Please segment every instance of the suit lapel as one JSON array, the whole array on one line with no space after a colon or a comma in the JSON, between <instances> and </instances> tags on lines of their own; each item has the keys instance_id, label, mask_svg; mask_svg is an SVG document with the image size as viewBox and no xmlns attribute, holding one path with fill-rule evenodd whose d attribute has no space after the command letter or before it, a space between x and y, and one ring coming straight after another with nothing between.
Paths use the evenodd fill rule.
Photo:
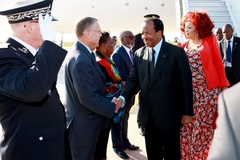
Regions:
<instances>
[{"instance_id":1,"label":"suit lapel","mask_svg":"<svg viewBox=\"0 0 240 160\"><path fill-rule=\"evenodd\" d=\"M234 55L238 44L237 43L235 36L233 39L233 43L232 47L233 45L232 52L232 57Z\"/></svg>"},{"instance_id":2,"label":"suit lapel","mask_svg":"<svg viewBox=\"0 0 240 160\"><path fill-rule=\"evenodd\" d=\"M158 56L155 66L154 73L152 79L151 83L150 81L150 86L148 87L152 87L151 86L156 79L160 72L166 60L169 53L167 50L167 47L166 47L164 42L163 42Z\"/></svg>"},{"instance_id":3,"label":"suit lapel","mask_svg":"<svg viewBox=\"0 0 240 160\"><path fill-rule=\"evenodd\" d=\"M128 62L126 63L128 64L132 64L132 61L129 56L126 50L122 45L120 49L123 50L120 52L124 53L124 55Z\"/></svg>"},{"instance_id":4,"label":"suit lapel","mask_svg":"<svg viewBox=\"0 0 240 160\"><path fill-rule=\"evenodd\" d=\"M83 54L84 52L89 59L90 57L90 61L91 60L93 65L96 69L100 75L101 77L104 81L105 83L105 76L99 66L95 59L92 58L91 55L92 54L94 53L89 53L89 52L86 47L79 42L77 42L77 48L80 49L84 50Z\"/></svg>"}]
</instances>

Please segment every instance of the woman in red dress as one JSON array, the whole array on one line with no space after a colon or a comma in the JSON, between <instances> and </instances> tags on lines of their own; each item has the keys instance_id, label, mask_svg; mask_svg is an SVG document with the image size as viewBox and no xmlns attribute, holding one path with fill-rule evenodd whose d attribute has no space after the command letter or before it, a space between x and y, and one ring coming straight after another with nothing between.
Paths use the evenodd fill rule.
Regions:
<instances>
[{"instance_id":1,"label":"woman in red dress","mask_svg":"<svg viewBox=\"0 0 240 160\"><path fill-rule=\"evenodd\" d=\"M220 51L216 38L212 33L212 29L215 27L213 23L206 12L200 11L190 11L182 18L181 25L181 30L184 34L187 39L184 43L179 43L179 46L183 47L188 55L190 66L192 73L193 95L194 105L193 103L194 114L193 121L186 126L181 126L181 135L180 139L181 147L181 159L186 160L203 160L207 158L208 153L210 144L214 134L214 126L213 128L216 112L217 114L217 101L218 95L220 91L226 89L229 85L225 75L224 67L222 63Z\"/></svg>"}]
</instances>

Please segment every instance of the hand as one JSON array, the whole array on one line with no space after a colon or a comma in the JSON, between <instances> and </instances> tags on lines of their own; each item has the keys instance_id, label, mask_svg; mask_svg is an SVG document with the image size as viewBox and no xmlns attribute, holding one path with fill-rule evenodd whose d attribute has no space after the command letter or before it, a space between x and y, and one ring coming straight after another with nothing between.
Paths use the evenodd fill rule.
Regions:
<instances>
[{"instance_id":1,"label":"hand","mask_svg":"<svg viewBox=\"0 0 240 160\"><path fill-rule=\"evenodd\" d=\"M191 124L192 120L193 116L183 115L182 118L181 123L185 126L187 126L190 122Z\"/></svg>"},{"instance_id":2,"label":"hand","mask_svg":"<svg viewBox=\"0 0 240 160\"><path fill-rule=\"evenodd\" d=\"M52 16L51 16L48 14L46 14L44 18L41 13L40 15L39 13L39 23L40 31L43 41L48 40L55 43L56 42L56 38L53 26L52 25Z\"/></svg>"},{"instance_id":3,"label":"hand","mask_svg":"<svg viewBox=\"0 0 240 160\"><path fill-rule=\"evenodd\" d=\"M116 104L115 111L115 113L118 113L119 108L122 106L122 101L119 97L117 100L115 96L112 100L112 102Z\"/></svg>"}]
</instances>

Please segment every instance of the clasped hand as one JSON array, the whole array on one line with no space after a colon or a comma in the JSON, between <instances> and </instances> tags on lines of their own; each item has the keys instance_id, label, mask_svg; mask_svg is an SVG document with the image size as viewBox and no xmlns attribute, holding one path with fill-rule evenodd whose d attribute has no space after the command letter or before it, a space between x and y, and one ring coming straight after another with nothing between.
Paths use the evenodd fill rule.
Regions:
<instances>
[{"instance_id":1,"label":"clasped hand","mask_svg":"<svg viewBox=\"0 0 240 160\"><path fill-rule=\"evenodd\" d=\"M119 98L114 97L112 100L112 102L116 104L115 111L115 113L119 113L118 112L122 105L122 100Z\"/></svg>"}]
</instances>

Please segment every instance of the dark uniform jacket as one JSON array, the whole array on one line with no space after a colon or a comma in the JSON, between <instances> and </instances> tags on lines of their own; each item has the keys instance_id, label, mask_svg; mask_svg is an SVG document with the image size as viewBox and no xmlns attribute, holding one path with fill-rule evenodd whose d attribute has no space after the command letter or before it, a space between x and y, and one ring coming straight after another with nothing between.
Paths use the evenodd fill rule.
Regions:
<instances>
[{"instance_id":1,"label":"dark uniform jacket","mask_svg":"<svg viewBox=\"0 0 240 160\"><path fill-rule=\"evenodd\" d=\"M56 88L56 81L58 72L66 55L66 51L52 42L44 41L36 56L34 57L27 48L11 38L7 40L8 45L5 47L0 49L0 120L3 131L3 138L1 142L1 148L2 160L63 160L65 155L65 117L64 108L60 101Z\"/></svg>"}]
</instances>

